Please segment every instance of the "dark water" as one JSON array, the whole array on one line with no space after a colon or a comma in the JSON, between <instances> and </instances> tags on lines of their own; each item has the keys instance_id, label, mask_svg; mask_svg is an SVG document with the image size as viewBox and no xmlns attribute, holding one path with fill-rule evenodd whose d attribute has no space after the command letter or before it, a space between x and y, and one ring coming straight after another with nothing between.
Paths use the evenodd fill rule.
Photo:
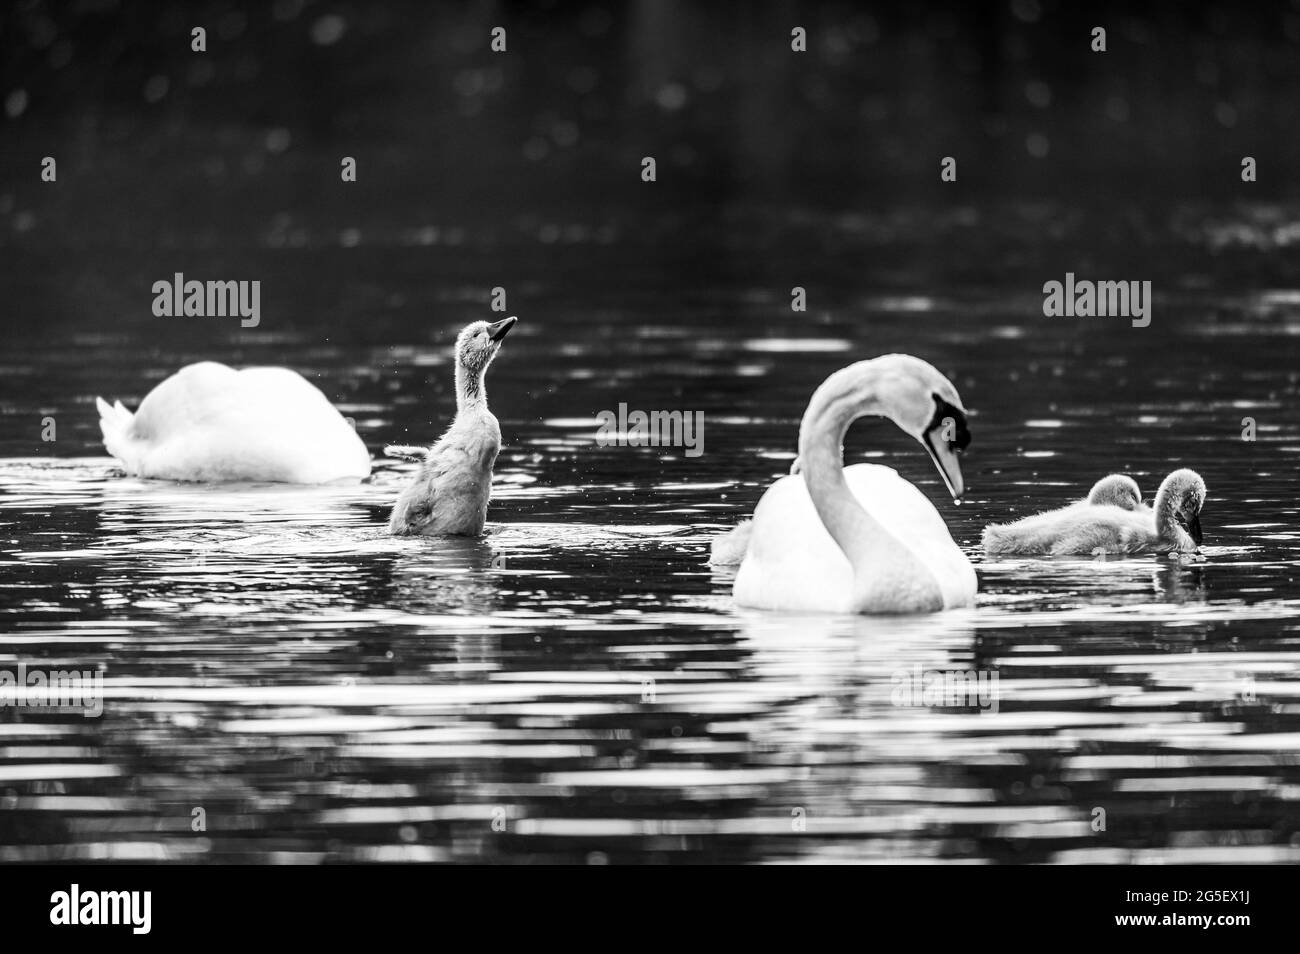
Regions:
<instances>
[{"instance_id":1,"label":"dark water","mask_svg":"<svg viewBox=\"0 0 1300 954\"><path fill-rule=\"evenodd\" d=\"M453 4L22 4L0 13L0 668L102 669L102 716L0 706L0 861L135 859L182 861L1300 861L1300 417L1300 209L1294 116L1300 12L1293 3L1152 4L1110 13L1112 49L1100 59L1086 49L1094 11L1046 2L923 5L607 3L496 6L511 52L486 53L487 12ZM843 364L897 349L928 359L951 377L972 413L964 505L952 506L925 454L892 425L863 421L848 435L846 458L887 462L927 492L977 566L981 594L973 610L908 619L765 615L732 607L729 573L705 566L710 537L745 516L794 455L798 422L813 387ZM370 448L434 440L454 410L448 345L500 285L519 318L488 381L505 440L485 539L456 543L388 538L384 520L410 465L386 462L356 488L199 487L125 479L100 446L94 396L135 403L183 363L205 359L296 368L351 417ZM1149 499L1167 471L1193 466L1209 484L1200 557L982 561L975 549L983 525L1068 501L1112 470L1133 474ZM150 286L180 271L192 278L262 281L262 324L152 317ZM1041 287L1070 271L1092 280L1152 280L1153 323L1043 318ZM619 407L704 412L704 450L597 447L596 414ZM898 677L949 668L997 675L999 710L894 705ZM790 55L791 17L808 27L808 54ZM211 28L206 57L188 47L195 22ZM939 157L959 157L959 181L939 182ZM358 182L340 183L340 156L358 159ZM58 184L38 178L43 156L58 157ZM659 179L640 181L643 156L659 157ZM1258 182L1240 181L1244 155L1258 159ZM807 289L808 312L790 311L792 287Z\"/></svg>"},{"instance_id":2,"label":"dark water","mask_svg":"<svg viewBox=\"0 0 1300 954\"><path fill-rule=\"evenodd\" d=\"M105 710L100 718L0 708L0 859L657 861L690 860L1266 861L1300 859L1300 531L1296 531L1298 290L1282 256L1240 239L1274 229L1243 208L1167 211L1133 276L1157 279L1154 322L1144 330L1113 319L1044 319L1038 287L1105 246L1084 224L1044 252L1036 240L1039 211L971 208L959 217L799 215L676 227L691 253L662 252L592 222L538 222L549 242L398 231L348 248L315 240L264 261L281 298L258 329L213 326L188 347L152 316L17 326L3 360L0 402L0 667L102 668ZM835 367L891 349L923 355L951 376L973 413L965 505L953 508L923 452L892 426L863 421L849 434L847 458L887 461L929 493L980 573L975 609L909 619L765 615L732 607L728 573L705 566L709 536L750 512L766 484L787 469L809 391ZM280 363L304 371L353 419L369 446L434 438L454 408L446 348L460 323L484 315L478 290L496 284L498 262L510 262L521 320L489 375L490 397L505 437L486 539L456 543L388 538L383 522L409 465L386 463L357 488L203 487L125 479L98 446L95 394L135 401L186 360ZM1194 466L1209 483L1204 554L1196 558L981 561L975 549L982 525L1076 497L1106 471L1133 473L1148 497L1174 466ZM705 412L705 452L595 446L595 415L618 406ZM989 670L999 677L999 711L894 706L894 678L915 668ZM64 291L53 277L12 269L6 281L47 305ZM817 289L807 314L791 314L788 289L798 279ZM792 251L763 258L763 225ZM438 281L413 279L434 252ZM1257 419L1258 441L1241 440L1244 416ZM43 417L56 419L57 441L40 440ZM340 296L313 311L326 283Z\"/></svg>"}]
</instances>

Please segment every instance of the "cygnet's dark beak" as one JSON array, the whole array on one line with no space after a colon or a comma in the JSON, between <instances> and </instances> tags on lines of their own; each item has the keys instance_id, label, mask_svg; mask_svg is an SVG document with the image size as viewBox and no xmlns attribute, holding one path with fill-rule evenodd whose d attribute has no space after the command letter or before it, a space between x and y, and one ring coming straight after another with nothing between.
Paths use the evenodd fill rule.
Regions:
<instances>
[{"instance_id":1,"label":"cygnet's dark beak","mask_svg":"<svg viewBox=\"0 0 1300 954\"><path fill-rule=\"evenodd\" d=\"M487 330L490 340L497 342L503 339L518 320L516 316L511 316L494 323L488 325Z\"/></svg>"},{"instance_id":2,"label":"cygnet's dark beak","mask_svg":"<svg viewBox=\"0 0 1300 954\"><path fill-rule=\"evenodd\" d=\"M1198 546L1202 543L1203 535L1200 521L1199 512L1193 514L1189 517L1185 514L1180 512L1176 514L1176 520L1186 531L1191 538Z\"/></svg>"}]
</instances>

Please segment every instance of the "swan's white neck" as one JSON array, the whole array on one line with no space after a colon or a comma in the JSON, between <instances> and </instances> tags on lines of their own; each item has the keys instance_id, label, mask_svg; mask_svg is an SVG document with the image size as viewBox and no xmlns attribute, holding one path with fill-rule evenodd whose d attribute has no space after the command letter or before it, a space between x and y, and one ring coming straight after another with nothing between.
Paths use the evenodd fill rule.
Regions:
<instances>
[{"instance_id":1,"label":"swan's white neck","mask_svg":"<svg viewBox=\"0 0 1300 954\"><path fill-rule=\"evenodd\" d=\"M799 449L802 470L811 500L826 529L848 558L856 573L881 558L883 551L896 553L904 548L884 527L861 506L846 484L843 468L842 445L846 430L857 417L883 413L876 389L877 372L857 366L833 374L815 392L801 423Z\"/></svg>"},{"instance_id":2,"label":"swan's white neck","mask_svg":"<svg viewBox=\"0 0 1300 954\"><path fill-rule=\"evenodd\" d=\"M456 365L455 382L458 414L477 409L486 409L487 405L486 384L485 386L486 364L475 372L459 360Z\"/></svg>"}]
</instances>

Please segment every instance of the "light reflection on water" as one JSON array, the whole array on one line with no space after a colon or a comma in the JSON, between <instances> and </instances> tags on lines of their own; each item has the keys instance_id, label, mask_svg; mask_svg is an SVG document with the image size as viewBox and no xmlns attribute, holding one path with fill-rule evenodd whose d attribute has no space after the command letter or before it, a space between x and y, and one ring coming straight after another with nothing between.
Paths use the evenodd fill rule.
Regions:
<instances>
[{"instance_id":1,"label":"light reflection on water","mask_svg":"<svg viewBox=\"0 0 1300 954\"><path fill-rule=\"evenodd\" d=\"M543 305L521 323L491 374L490 393L506 439L487 536L474 542L390 539L383 519L411 465L386 462L355 488L199 487L125 479L99 451L91 409L95 393L134 401L185 356L139 353L112 336L77 346L103 355L92 367L44 339L18 340L0 400L0 667L103 668L106 713L99 720L7 707L0 716L0 860L933 860L1095 862L1300 860L1295 803L1300 793L1300 531L1296 531L1296 426L1295 293L1189 296L1142 331L1044 324L1033 299L1013 291L879 295L814 316L790 316L780 294L741 283L730 300L747 303L737 320L718 316L709 297L670 317L638 286L617 321ZM863 422L848 436L848 458L888 461L930 494L981 574L976 608L913 620L758 614L731 606L730 571L705 566L709 536L749 513L765 485L787 470L810 389L846 361L892 350L918 352L952 375L973 413L966 505L950 507L922 453L891 429ZM322 345L320 333L219 339L202 356L231 361L272 360L309 371L373 447L435 438L451 407L444 349L458 319L395 337L382 323L364 340ZM1148 497L1175 466L1196 466L1209 482L1205 551L1196 558L981 560L976 550L981 526L1076 497L1107 470L1132 472ZM705 455L693 460L670 448L599 448L593 440L597 412L619 405L705 411ZM898 674L953 669L997 673L998 711L894 705ZM63 430L53 448L35 443L31 423L52 408ZM1259 418L1259 441L1239 440L1244 414ZM616 329L638 327L634 361ZM194 808L206 812L206 832L191 830Z\"/></svg>"}]
</instances>

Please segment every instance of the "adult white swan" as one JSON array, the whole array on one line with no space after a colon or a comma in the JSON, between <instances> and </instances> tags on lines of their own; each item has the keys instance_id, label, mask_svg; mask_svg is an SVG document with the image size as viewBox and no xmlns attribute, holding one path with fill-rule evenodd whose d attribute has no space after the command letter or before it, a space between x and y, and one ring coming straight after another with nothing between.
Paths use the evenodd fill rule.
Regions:
<instances>
[{"instance_id":1,"label":"adult white swan","mask_svg":"<svg viewBox=\"0 0 1300 954\"><path fill-rule=\"evenodd\" d=\"M813 394L800 426L799 472L779 479L765 492L756 509L746 551L733 587L737 604L761 609L850 613L907 613L930 612L972 604L977 586L974 569L925 495L890 468L866 463L844 468L841 443L850 424L859 417L878 414L893 421L927 448L955 501L965 490L956 454L970 442L965 413L955 387L929 363L909 355L892 354L853 364L832 374Z\"/></svg>"},{"instance_id":2,"label":"adult white swan","mask_svg":"<svg viewBox=\"0 0 1300 954\"><path fill-rule=\"evenodd\" d=\"M294 371L277 367L234 369L216 362L202 362L185 366L151 390L133 415L118 401L111 406L101 398L96 398L105 447L132 476L198 482L265 481L311 484L361 480L370 474L371 459L363 443L349 424L317 388Z\"/></svg>"}]
</instances>

